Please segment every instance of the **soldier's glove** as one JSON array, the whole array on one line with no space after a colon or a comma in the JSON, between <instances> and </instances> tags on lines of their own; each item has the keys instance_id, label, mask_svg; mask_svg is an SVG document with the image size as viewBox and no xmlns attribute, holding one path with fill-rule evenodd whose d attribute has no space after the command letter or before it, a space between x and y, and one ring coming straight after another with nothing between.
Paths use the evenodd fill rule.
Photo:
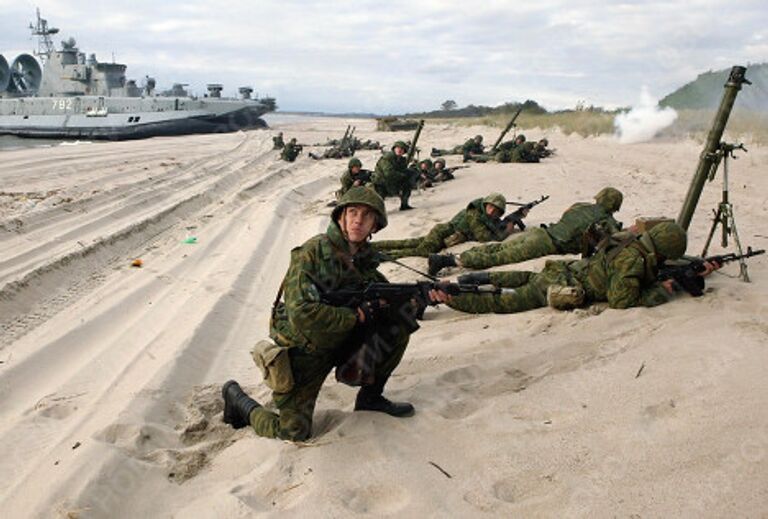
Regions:
<instances>
[{"instance_id":1,"label":"soldier's glove","mask_svg":"<svg viewBox=\"0 0 768 519\"><path fill-rule=\"evenodd\" d=\"M492 284L489 272L474 272L458 276L457 280L460 284L483 285Z\"/></svg>"}]
</instances>

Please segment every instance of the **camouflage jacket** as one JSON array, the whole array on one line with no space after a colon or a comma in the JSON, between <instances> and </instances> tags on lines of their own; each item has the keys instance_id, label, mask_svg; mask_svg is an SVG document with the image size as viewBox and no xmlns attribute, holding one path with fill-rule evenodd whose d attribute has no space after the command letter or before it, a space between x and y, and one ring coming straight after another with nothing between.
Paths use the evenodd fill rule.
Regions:
<instances>
[{"instance_id":1,"label":"camouflage jacket","mask_svg":"<svg viewBox=\"0 0 768 519\"><path fill-rule=\"evenodd\" d=\"M340 191L340 195L342 195L351 188L356 180L360 180L362 185L368 184L371 180L372 171L361 169L357 175L353 176L350 170L348 168L341 177L341 183L342 187Z\"/></svg>"},{"instance_id":2,"label":"camouflage jacket","mask_svg":"<svg viewBox=\"0 0 768 519\"><path fill-rule=\"evenodd\" d=\"M625 246L618 245L602 249L593 257L570 263L569 268L584 287L589 301L607 301L610 307L620 309L638 306L655 306L666 302L671 298L662 285L657 281L658 269L654 252L648 250L637 240Z\"/></svg>"},{"instance_id":3,"label":"camouflage jacket","mask_svg":"<svg viewBox=\"0 0 768 519\"><path fill-rule=\"evenodd\" d=\"M373 176L373 182L377 184L394 186L396 191L397 186L406 179L410 178L410 174L408 170L407 160L406 156L398 156L391 151L384 154L377 162Z\"/></svg>"},{"instance_id":4,"label":"camouflage jacket","mask_svg":"<svg viewBox=\"0 0 768 519\"><path fill-rule=\"evenodd\" d=\"M451 219L450 223L456 231L460 232L470 241L486 242L489 241L500 241L509 236L504 227L500 224L500 220L493 220L486 214L483 202L483 198L479 198L469 203L467 208L459 212Z\"/></svg>"},{"instance_id":5,"label":"camouflage jacket","mask_svg":"<svg viewBox=\"0 0 768 519\"><path fill-rule=\"evenodd\" d=\"M302 151L303 147L296 144L291 144L286 144L281 153L281 159L288 161L294 161Z\"/></svg>"},{"instance_id":6,"label":"camouflage jacket","mask_svg":"<svg viewBox=\"0 0 768 519\"><path fill-rule=\"evenodd\" d=\"M291 251L290 265L283 281L283 301L275 305L270 325L270 335L276 343L284 347L301 347L314 351L331 352L342 346L355 327L357 320L356 309L328 305L320 302L320 293L329 290L362 288L371 282L387 282L386 278L376 270L379 264L372 248L367 245L355 255L350 254L349 246L337 224L331 221L325 234L317 235Z\"/></svg>"},{"instance_id":7,"label":"camouflage jacket","mask_svg":"<svg viewBox=\"0 0 768 519\"><path fill-rule=\"evenodd\" d=\"M478 143L473 139L469 139L461 146L462 153L466 155L470 153L480 153L480 154L484 152L484 147L482 143Z\"/></svg>"},{"instance_id":8,"label":"camouflage jacket","mask_svg":"<svg viewBox=\"0 0 768 519\"><path fill-rule=\"evenodd\" d=\"M594 225L601 225L607 234L612 234L621 230L621 224L614 219L612 215L599 204L577 203L567 209L558 222L547 226L546 231L552 238L555 244L561 252L576 254L582 252L582 239L589 228Z\"/></svg>"},{"instance_id":9,"label":"camouflage jacket","mask_svg":"<svg viewBox=\"0 0 768 519\"><path fill-rule=\"evenodd\" d=\"M531 142L525 142L520 145L514 147L511 150L510 158L511 162L540 162L539 157L535 150L535 143Z\"/></svg>"}]
</instances>

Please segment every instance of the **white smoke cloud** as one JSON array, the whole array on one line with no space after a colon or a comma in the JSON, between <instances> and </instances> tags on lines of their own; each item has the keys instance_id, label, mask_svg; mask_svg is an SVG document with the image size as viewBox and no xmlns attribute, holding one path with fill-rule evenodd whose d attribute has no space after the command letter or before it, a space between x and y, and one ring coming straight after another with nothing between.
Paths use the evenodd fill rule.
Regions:
<instances>
[{"instance_id":1,"label":"white smoke cloud","mask_svg":"<svg viewBox=\"0 0 768 519\"><path fill-rule=\"evenodd\" d=\"M614 120L615 133L621 143L636 143L650 140L660 131L673 123L677 117L677 113L672 107L659 108L657 102L649 93L647 87L642 87L639 106L635 106L628 112L617 115Z\"/></svg>"}]
</instances>

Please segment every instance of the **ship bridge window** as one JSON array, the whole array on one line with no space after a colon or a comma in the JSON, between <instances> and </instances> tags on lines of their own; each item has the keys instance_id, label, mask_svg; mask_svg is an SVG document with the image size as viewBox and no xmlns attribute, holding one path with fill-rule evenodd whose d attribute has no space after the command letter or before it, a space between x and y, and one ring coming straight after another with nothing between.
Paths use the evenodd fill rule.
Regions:
<instances>
[{"instance_id":1,"label":"ship bridge window","mask_svg":"<svg viewBox=\"0 0 768 519\"><path fill-rule=\"evenodd\" d=\"M134 121L134 117L132 116L128 118L128 122L130 123Z\"/></svg>"},{"instance_id":2,"label":"ship bridge window","mask_svg":"<svg viewBox=\"0 0 768 519\"><path fill-rule=\"evenodd\" d=\"M134 120L134 122L139 122L140 120L140 116L136 116Z\"/></svg>"}]
</instances>

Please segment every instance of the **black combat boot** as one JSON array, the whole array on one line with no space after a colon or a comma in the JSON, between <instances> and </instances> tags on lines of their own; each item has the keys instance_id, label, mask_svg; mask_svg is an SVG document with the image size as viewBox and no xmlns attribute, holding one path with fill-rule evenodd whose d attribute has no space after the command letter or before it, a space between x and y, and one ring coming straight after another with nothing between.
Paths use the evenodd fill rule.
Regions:
<instances>
[{"instance_id":1,"label":"black combat boot","mask_svg":"<svg viewBox=\"0 0 768 519\"><path fill-rule=\"evenodd\" d=\"M438 274L441 269L448 267L453 267L457 266L455 256L451 254L430 254L428 258L428 271L429 275L434 276Z\"/></svg>"},{"instance_id":2,"label":"black combat boot","mask_svg":"<svg viewBox=\"0 0 768 519\"><path fill-rule=\"evenodd\" d=\"M359 391L356 398L355 411L365 411L382 412L395 417L409 417L414 415L415 410L412 404L405 402L393 402L389 400L382 395L382 389L384 388L377 385L371 386L363 386Z\"/></svg>"},{"instance_id":3,"label":"black combat boot","mask_svg":"<svg viewBox=\"0 0 768 519\"><path fill-rule=\"evenodd\" d=\"M261 405L248 396L242 389L236 381L230 380L223 385L222 390L222 395L224 402L223 422L229 424L235 429L239 429L250 425L250 413Z\"/></svg>"}]
</instances>

